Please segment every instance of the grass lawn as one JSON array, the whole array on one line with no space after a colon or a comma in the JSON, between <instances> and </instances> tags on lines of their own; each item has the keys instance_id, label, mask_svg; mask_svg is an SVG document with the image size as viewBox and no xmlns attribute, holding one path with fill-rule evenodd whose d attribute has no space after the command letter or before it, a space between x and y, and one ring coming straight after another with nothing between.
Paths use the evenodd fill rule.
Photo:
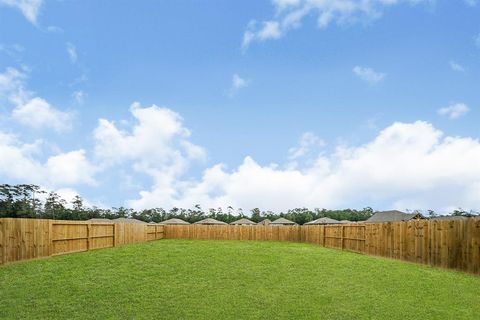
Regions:
<instances>
[{"instance_id":1,"label":"grass lawn","mask_svg":"<svg viewBox=\"0 0 480 320\"><path fill-rule=\"evenodd\" d=\"M316 245L282 242L162 240L140 244L55 257L0 267L0 318L11 319L25 318L50 319L237 319L242 318L281 319L480 319L480 277L451 271L323 248Z\"/></svg>"}]
</instances>

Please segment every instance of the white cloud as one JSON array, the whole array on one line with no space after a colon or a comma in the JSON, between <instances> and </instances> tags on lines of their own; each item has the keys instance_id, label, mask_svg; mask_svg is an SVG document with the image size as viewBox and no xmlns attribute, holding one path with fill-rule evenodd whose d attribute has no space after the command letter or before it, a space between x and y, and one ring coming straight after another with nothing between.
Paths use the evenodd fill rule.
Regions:
<instances>
[{"instance_id":1,"label":"white cloud","mask_svg":"<svg viewBox=\"0 0 480 320\"><path fill-rule=\"evenodd\" d=\"M384 73L378 72L368 67L355 66L353 69L354 74L360 78L361 79L371 84L375 84L380 82L384 80L386 76L386 74Z\"/></svg>"},{"instance_id":2,"label":"white cloud","mask_svg":"<svg viewBox=\"0 0 480 320\"><path fill-rule=\"evenodd\" d=\"M22 124L35 128L50 128L60 132L72 128L73 114L70 112L64 112L52 107L48 101L34 94L26 89L26 82L27 76L25 70L20 70L13 68L7 68L5 72L0 74L0 101L5 100L9 102L13 107L12 114L12 118Z\"/></svg>"},{"instance_id":3,"label":"white cloud","mask_svg":"<svg viewBox=\"0 0 480 320\"><path fill-rule=\"evenodd\" d=\"M45 166L51 181L55 185L65 185L84 184L93 185L96 183L93 176L97 172L97 168L90 163L86 158L84 150L77 150L52 156L48 159Z\"/></svg>"},{"instance_id":4,"label":"white cloud","mask_svg":"<svg viewBox=\"0 0 480 320\"><path fill-rule=\"evenodd\" d=\"M36 97L31 99L24 104L17 105L12 112L12 117L20 123L27 126L38 129L41 128L50 128L60 132L71 129L72 125L72 114L70 113L60 111L54 108L45 100L38 97Z\"/></svg>"},{"instance_id":5,"label":"white cloud","mask_svg":"<svg viewBox=\"0 0 480 320\"><path fill-rule=\"evenodd\" d=\"M450 61L449 64L452 70L458 72L465 72L465 68L461 65L458 63L454 61Z\"/></svg>"},{"instance_id":6,"label":"white cloud","mask_svg":"<svg viewBox=\"0 0 480 320\"><path fill-rule=\"evenodd\" d=\"M8 67L4 73L0 73L0 100L7 100L11 103L18 103L25 100L30 93L25 89L25 84L26 76L25 72L19 70L14 68Z\"/></svg>"},{"instance_id":7,"label":"white cloud","mask_svg":"<svg viewBox=\"0 0 480 320\"><path fill-rule=\"evenodd\" d=\"M246 50L253 41L260 42L270 39L278 39L284 35L289 30L300 27L302 20L307 16L312 15L316 16L317 24L319 28L324 28L332 23L336 23L340 25L351 24L355 23L360 20L377 19L381 16L385 8L405 3L414 5L420 3L430 3L432 0L324 0L272 0L276 18L259 23L250 22L243 36L242 45L242 49Z\"/></svg>"},{"instance_id":8,"label":"white cloud","mask_svg":"<svg viewBox=\"0 0 480 320\"><path fill-rule=\"evenodd\" d=\"M240 77L238 74L234 74L232 77L232 81L231 86L228 92L228 95L232 97L233 96L241 89L246 87L249 85L249 81L245 79Z\"/></svg>"},{"instance_id":9,"label":"white cloud","mask_svg":"<svg viewBox=\"0 0 480 320\"><path fill-rule=\"evenodd\" d=\"M73 64L77 62L78 57L77 53L76 48L72 43L67 43L66 46L66 50L70 60Z\"/></svg>"},{"instance_id":10,"label":"white cloud","mask_svg":"<svg viewBox=\"0 0 480 320\"><path fill-rule=\"evenodd\" d=\"M84 150L77 150L65 153L61 153L48 157L46 161L42 162L36 159L42 156L42 151L43 141L37 140L30 144L22 142L14 135L5 133L0 131L0 175L3 179L17 181L21 183L34 183L53 187L82 184L95 185L94 175L99 170L87 160Z\"/></svg>"},{"instance_id":11,"label":"white cloud","mask_svg":"<svg viewBox=\"0 0 480 320\"><path fill-rule=\"evenodd\" d=\"M467 114L470 110L466 104L462 103L456 103L449 106L441 108L437 110L438 114L445 116L451 119L456 119Z\"/></svg>"},{"instance_id":12,"label":"white cloud","mask_svg":"<svg viewBox=\"0 0 480 320\"><path fill-rule=\"evenodd\" d=\"M40 13L40 9L43 3L43 0L0 0L0 5L5 5L20 10L27 20L31 22L32 24L37 25L37 21L39 13Z\"/></svg>"},{"instance_id":13,"label":"white cloud","mask_svg":"<svg viewBox=\"0 0 480 320\"><path fill-rule=\"evenodd\" d=\"M153 106L144 109L137 103L133 103L130 110L136 121L130 132L119 129L114 122L104 119L100 119L97 127L94 132L96 157L106 165L112 165L129 162L135 171L145 173L152 176L170 180L177 175L182 174L188 168L190 160L205 160L205 150L189 141L190 131L183 126L181 117L170 109Z\"/></svg>"},{"instance_id":14,"label":"white cloud","mask_svg":"<svg viewBox=\"0 0 480 320\"><path fill-rule=\"evenodd\" d=\"M480 141L465 137L448 137L428 123L419 121L414 123L395 123L380 132L376 138L364 145L351 147L338 147L331 154L318 156L314 162L300 169L288 167L284 169L275 164L263 166L248 156L238 168L229 171L223 163L215 165L205 170L201 179L194 181L181 181L177 179L173 181L156 180L150 191L142 191L139 198L128 202L134 208L143 208L159 206L168 207L189 207L200 203L204 208L233 206L248 209L259 207L266 210L283 210L295 207L318 207L322 208L359 207L375 204L381 208L414 209L431 209L442 210L452 207L480 209L480 168L477 163L480 156Z\"/></svg>"}]
</instances>

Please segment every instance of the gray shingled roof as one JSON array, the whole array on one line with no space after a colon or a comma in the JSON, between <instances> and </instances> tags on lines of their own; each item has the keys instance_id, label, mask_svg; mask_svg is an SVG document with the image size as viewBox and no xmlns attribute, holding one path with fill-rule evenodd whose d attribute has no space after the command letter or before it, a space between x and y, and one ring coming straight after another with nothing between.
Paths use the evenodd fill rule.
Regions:
<instances>
[{"instance_id":1,"label":"gray shingled roof","mask_svg":"<svg viewBox=\"0 0 480 320\"><path fill-rule=\"evenodd\" d=\"M271 221L271 225L296 225L296 223L287 219L283 218L280 218L276 220L272 222Z\"/></svg>"},{"instance_id":2,"label":"gray shingled roof","mask_svg":"<svg viewBox=\"0 0 480 320\"><path fill-rule=\"evenodd\" d=\"M267 219L265 219L257 223L257 225L267 225L271 224L271 220Z\"/></svg>"},{"instance_id":3,"label":"gray shingled roof","mask_svg":"<svg viewBox=\"0 0 480 320\"><path fill-rule=\"evenodd\" d=\"M114 222L125 223L133 223L146 224L146 222L137 219L129 218L118 218L113 220Z\"/></svg>"},{"instance_id":4,"label":"gray shingled roof","mask_svg":"<svg viewBox=\"0 0 480 320\"><path fill-rule=\"evenodd\" d=\"M204 219L194 223L194 224L209 225L226 225L228 224L222 221L219 221L215 219L211 218L207 218L205 219Z\"/></svg>"},{"instance_id":5,"label":"gray shingled roof","mask_svg":"<svg viewBox=\"0 0 480 320\"><path fill-rule=\"evenodd\" d=\"M159 224L166 225L189 225L190 223L185 221L181 219L176 218L173 218L166 220L159 223Z\"/></svg>"},{"instance_id":6,"label":"gray shingled roof","mask_svg":"<svg viewBox=\"0 0 480 320\"><path fill-rule=\"evenodd\" d=\"M407 221L418 217L419 218L423 218L423 216L417 213L406 213L396 210L388 210L390 211L385 211L377 212L365 222L388 222L403 221Z\"/></svg>"},{"instance_id":7,"label":"gray shingled roof","mask_svg":"<svg viewBox=\"0 0 480 320\"><path fill-rule=\"evenodd\" d=\"M101 218L93 218L86 221L89 221L87 222L100 223L112 223L115 221L109 220L111 219Z\"/></svg>"},{"instance_id":8,"label":"gray shingled roof","mask_svg":"<svg viewBox=\"0 0 480 320\"><path fill-rule=\"evenodd\" d=\"M431 219L432 220L463 220L468 219L467 217L463 216L438 216Z\"/></svg>"},{"instance_id":9,"label":"gray shingled roof","mask_svg":"<svg viewBox=\"0 0 480 320\"><path fill-rule=\"evenodd\" d=\"M255 225L256 223L246 218L241 218L243 219L240 219L229 224L234 225Z\"/></svg>"},{"instance_id":10,"label":"gray shingled roof","mask_svg":"<svg viewBox=\"0 0 480 320\"><path fill-rule=\"evenodd\" d=\"M323 217L309 222L307 223L304 224L306 225L315 225L332 224L337 224L341 223L340 221L326 217Z\"/></svg>"}]
</instances>

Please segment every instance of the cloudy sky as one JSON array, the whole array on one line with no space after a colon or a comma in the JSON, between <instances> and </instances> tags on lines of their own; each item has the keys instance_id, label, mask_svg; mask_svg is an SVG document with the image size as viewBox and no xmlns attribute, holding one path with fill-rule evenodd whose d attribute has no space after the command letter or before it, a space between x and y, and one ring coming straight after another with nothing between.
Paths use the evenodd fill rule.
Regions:
<instances>
[{"instance_id":1,"label":"cloudy sky","mask_svg":"<svg viewBox=\"0 0 480 320\"><path fill-rule=\"evenodd\" d=\"M69 198L79 192L91 205L143 208L201 205L205 208L233 206L246 209L281 210L295 207L326 208L427 209L443 212L457 208L480 210L480 0L358 0L188 1L0 0L0 183L35 183Z\"/></svg>"}]
</instances>

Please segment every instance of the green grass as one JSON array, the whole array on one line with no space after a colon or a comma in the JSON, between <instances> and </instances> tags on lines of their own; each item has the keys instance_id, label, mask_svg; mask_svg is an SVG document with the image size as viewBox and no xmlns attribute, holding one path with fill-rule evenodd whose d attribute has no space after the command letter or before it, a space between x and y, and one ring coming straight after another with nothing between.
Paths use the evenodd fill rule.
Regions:
<instances>
[{"instance_id":1,"label":"green grass","mask_svg":"<svg viewBox=\"0 0 480 320\"><path fill-rule=\"evenodd\" d=\"M480 277L441 269L327 249L313 245L283 242L162 240L140 244L55 257L0 267L0 318L11 319L150 319L155 318L178 319L377 319L480 319Z\"/></svg>"}]
</instances>

